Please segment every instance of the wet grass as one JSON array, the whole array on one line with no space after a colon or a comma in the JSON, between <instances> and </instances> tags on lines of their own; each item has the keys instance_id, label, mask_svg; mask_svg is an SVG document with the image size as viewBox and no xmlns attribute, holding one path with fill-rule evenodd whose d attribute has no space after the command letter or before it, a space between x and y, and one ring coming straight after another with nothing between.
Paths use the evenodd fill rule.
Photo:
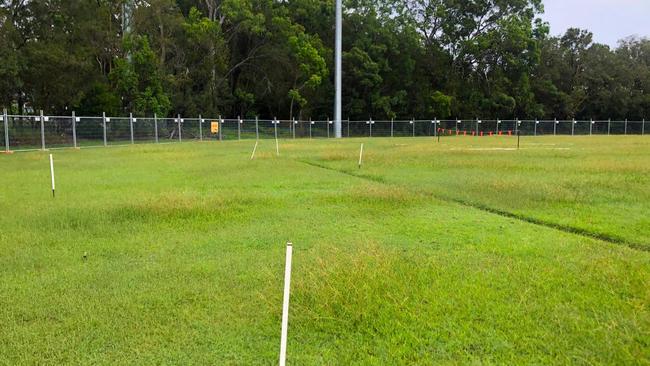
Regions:
<instances>
[{"instance_id":1,"label":"wet grass","mask_svg":"<svg viewBox=\"0 0 650 366\"><path fill-rule=\"evenodd\" d=\"M525 145L520 152L505 150L509 140L475 140L448 139L435 146L430 139L367 139L365 164L361 172L356 166L360 141L282 141L279 159L273 141L262 141L255 161L250 161L251 141L56 151L57 199L50 197L47 153L29 153L0 156L0 213L0 364L272 364L277 362L285 241L295 244L289 350L290 364L646 364L650 362L650 252L489 212L455 202L461 200L614 236L639 244L647 243L648 141L638 138L587 141L583 139L540 140L569 150L551 150L542 145Z\"/></svg>"}]
</instances>

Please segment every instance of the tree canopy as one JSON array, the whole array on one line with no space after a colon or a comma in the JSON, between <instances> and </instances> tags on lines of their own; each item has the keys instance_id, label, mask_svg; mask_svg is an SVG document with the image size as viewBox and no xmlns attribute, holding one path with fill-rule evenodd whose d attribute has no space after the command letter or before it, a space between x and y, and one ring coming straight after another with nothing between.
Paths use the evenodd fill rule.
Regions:
<instances>
[{"instance_id":1,"label":"tree canopy","mask_svg":"<svg viewBox=\"0 0 650 366\"><path fill-rule=\"evenodd\" d=\"M19 114L42 109L49 114L97 115L103 112L113 115L195 115L325 119L333 110L334 0L87 0L0 0L0 105ZM632 38L622 40L615 49L594 42L589 30L569 29L562 37L550 37L549 25L538 19L544 8L541 0L346 0L344 4L344 116L351 119L418 118L475 118L642 119L650 113L650 39Z\"/></svg>"}]
</instances>

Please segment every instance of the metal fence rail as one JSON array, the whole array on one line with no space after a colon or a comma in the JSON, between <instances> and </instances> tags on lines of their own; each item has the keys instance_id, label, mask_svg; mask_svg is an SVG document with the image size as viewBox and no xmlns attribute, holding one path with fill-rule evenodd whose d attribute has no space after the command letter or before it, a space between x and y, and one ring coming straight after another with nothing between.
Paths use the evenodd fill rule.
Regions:
<instances>
[{"instance_id":1,"label":"metal fence rail","mask_svg":"<svg viewBox=\"0 0 650 366\"><path fill-rule=\"evenodd\" d=\"M306 138L334 138L333 122L329 120L283 120L243 119L205 118L200 116L196 118L165 118L149 117L145 118L127 117L78 117L74 113L70 116L22 115L8 115L5 110L2 116L2 127L0 131L0 142L5 152L65 148L76 148L147 143L179 143L184 141L231 140L277 138L287 139ZM610 120L588 121L566 120L413 120L392 120L342 121L342 133L344 137L412 137L435 136L439 134L469 136L514 135L518 134L532 136L557 135L646 135L646 121Z\"/></svg>"}]
</instances>

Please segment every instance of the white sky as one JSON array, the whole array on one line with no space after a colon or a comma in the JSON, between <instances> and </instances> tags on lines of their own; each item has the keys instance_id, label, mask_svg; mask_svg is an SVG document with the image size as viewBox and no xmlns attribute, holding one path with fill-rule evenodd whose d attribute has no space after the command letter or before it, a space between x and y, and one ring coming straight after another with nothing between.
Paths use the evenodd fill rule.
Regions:
<instances>
[{"instance_id":1,"label":"white sky","mask_svg":"<svg viewBox=\"0 0 650 366\"><path fill-rule=\"evenodd\" d=\"M545 11L541 19L549 22L551 35L562 35L570 26L589 30L593 33L595 42L607 44L614 47L617 45L617 41L631 35L650 37L650 0L543 0Z\"/></svg>"}]
</instances>

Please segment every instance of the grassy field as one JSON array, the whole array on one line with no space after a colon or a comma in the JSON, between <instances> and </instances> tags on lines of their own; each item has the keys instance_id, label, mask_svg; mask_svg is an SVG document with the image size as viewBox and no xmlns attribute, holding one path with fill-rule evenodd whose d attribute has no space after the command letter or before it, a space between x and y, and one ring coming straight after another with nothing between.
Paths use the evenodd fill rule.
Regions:
<instances>
[{"instance_id":1,"label":"grassy field","mask_svg":"<svg viewBox=\"0 0 650 366\"><path fill-rule=\"evenodd\" d=\"M30 152L0 157L0 364L86 364L91 365L152 364L241 365L278 363L285 242L294 242L294 265L290 317L288 362L293 365L328 364L557 364L650 365L650 137L524 137L518 152L515 138L423 138L280 141L281 156L276 158L274 141L261 141L256 160L249 161L254 141L191 143L56 151L57 198L50 197L48 153ZM357 168L360 143L365 143L364 168Z\"/></svg>"}]
</instances>

